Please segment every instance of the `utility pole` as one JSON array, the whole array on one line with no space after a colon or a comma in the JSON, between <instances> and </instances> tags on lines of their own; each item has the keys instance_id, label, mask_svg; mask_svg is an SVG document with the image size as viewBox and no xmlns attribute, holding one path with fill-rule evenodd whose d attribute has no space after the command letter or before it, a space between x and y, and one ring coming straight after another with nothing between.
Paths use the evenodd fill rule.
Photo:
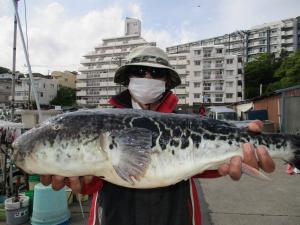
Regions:
<instances>
[{"instance_id":1,"label":"utility pole","mask_svg":"<svg viewBox=\"0 0 300 225\"><path fill-rule=\"evenodd\" d=\"M13 123L14 118L15 104L15 88L16 70L16 53L17 35L17 16L15 13L14 22L14 29L13 46L13 57L12 74L12 80L11 97L12 95L11 102L11 118L10 118ZM18 0L15 0L16 5L16 9L18 6Z\"/></svg>"}]
</instances>

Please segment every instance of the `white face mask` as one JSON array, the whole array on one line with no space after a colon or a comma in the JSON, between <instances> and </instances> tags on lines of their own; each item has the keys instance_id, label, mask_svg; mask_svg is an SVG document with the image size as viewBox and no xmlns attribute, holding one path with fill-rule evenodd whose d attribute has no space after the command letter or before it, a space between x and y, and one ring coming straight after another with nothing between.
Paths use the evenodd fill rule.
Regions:
<instances>
[{"instance_id":1,"label":"white face mask","mask_svg":"<svg viewBox=\"0 0 300 225\"><path fill-rule=\"evenodd\" d=\"M155 79L139 78L130 78L130 80L128 88L133 98L143 104L149 104L158 101L161 96L165 91L165 81Z\"/></svg>"}]
</instances>

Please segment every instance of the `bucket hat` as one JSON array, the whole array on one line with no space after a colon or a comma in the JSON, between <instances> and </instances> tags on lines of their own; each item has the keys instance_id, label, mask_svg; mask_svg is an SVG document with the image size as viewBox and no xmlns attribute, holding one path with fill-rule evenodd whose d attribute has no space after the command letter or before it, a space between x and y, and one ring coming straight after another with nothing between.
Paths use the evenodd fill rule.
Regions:
<instances>
[{"instance_id":1,"label":"bucket hat","mask_svg":"<svg viewBox=\"0 0 300 225\"><path fill-rule=\"evenodd\" d=\"M114 78L114 82L121 85L128 86L129 82L129 75L127 72L128 68L134 66L145 66L157 68L162 68L167 69L168 73L167 77L168 83L167 89L171 89L181 84L181 80L178 74L171 66L168 60L167 54L161 49L157 47L151 46L140 46L131 50L131 51L127 57L125 65L119 67L115 74Z\"/></svg>"}]
</instances>

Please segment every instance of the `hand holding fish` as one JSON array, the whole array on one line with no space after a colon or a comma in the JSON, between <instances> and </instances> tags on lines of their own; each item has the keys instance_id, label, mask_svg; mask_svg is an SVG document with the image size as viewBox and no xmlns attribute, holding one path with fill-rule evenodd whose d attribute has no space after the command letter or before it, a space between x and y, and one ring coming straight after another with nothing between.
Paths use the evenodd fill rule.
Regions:
<instances>
[{"instance_id":1,"label":"hand holding fish","mask_svg":"<svg viewBox=\"0 0 300 225\"><path fill-rule=\"evenodd\" d=\"M243 160L240 156L235 156L230 159L230 163L222 164L218 169L220 175L224 176L229 175L234 180L240 180L242 173L242 162L256 169L262 168L264 172L270 173L275 170L275 164L268 152L265 146L258 146L255 150L253 145L249 143L245 143L243 146ZM259 133L262 131L263 123L257 120L249 123L248 127L249 131Z\"/></svg>"}]
</instances>

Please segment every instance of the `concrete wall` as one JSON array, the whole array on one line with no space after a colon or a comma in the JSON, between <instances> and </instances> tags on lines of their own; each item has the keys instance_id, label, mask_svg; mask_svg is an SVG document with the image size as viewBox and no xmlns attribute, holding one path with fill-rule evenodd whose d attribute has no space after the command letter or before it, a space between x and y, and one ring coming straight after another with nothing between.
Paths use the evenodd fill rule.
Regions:
<instances>
[{"instance_id":1,"label":"concrete wall","mask_svg":"<svg viewBox=\"0 0 300 225\"><path fill-rule=\"evenodd\" d=\"M300 109L300 96L287 96L285 100L285 112L284 110L285 121L284 126L285 124L285 132L289 133L293 133L300 132L300 121L299 117Z\"/></svg>"}]
</instances>

